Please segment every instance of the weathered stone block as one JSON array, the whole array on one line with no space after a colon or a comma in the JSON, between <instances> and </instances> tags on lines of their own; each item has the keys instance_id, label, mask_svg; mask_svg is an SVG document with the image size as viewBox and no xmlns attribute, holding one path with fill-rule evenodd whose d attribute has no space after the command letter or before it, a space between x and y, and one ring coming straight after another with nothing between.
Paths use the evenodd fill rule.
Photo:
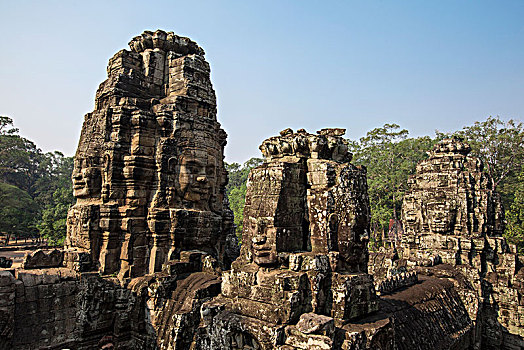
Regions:
<instances>
[{"instance_id":1,"label":"weathered stone block","mask_svg":"<svg viewBox=\"0 0 524 350\"><path fill-rule=\"evenodd\" d=\"M296 326L296 329L301 332L307 334L318 334L327 336L332 338L334 331L334 322L333 318L325 316L312 313L307 313L301 315L299 320Z\"/></svg>"},{"instance_id":2,"label":"weathered stone block","mask_svg":"<svg viewBox=\"0 0 524 350\"><path fill-rule=\"evenodd\" d=\"M299 331L296 327L292 326L288 326L285 330L285 341L287 345L291 345L295 348L300 349L307 349L324 350L332 349L333 345L333 339L327 336L314 334L305 334Z\"/></svg>"}]
</instances>

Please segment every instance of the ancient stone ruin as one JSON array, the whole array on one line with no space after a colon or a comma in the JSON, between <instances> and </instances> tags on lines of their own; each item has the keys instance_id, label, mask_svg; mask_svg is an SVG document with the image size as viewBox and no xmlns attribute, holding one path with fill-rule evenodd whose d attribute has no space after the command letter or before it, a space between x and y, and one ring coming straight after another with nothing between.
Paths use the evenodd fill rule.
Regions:
<instances>
[{"instance_id":1,"label":"ancient stone ruin","mask_svg":"<svg viewBox=\"0 0 524 350\"><path fill-rule=\"evenodd\" d=\"M446 139L438 143L429 154L429 159L418 164L416 173L408 182L409 189L404 197L402 212L405 229L404 244L406 256L413 258L416 263L429 264L436 259L449 264L473 263L473 259L480 257L468 255L467 247L463 252L460 247L470 240L486 237L501 237L503 230L503 213L499 196L493 189L492 179L482 172L483 165L480 159L469 156L471 148L460 139ZM474 267L481 268L479 260Z\"/></svg>"},{"instance_id":2,"label":"ancient stone ruin","mask_svg":"<svg viewBox=\"0 0 524 350\"><path fill-rule=\"evenodd\" d=\"M129 50L121 50L108 62L108 78L97 91L94 111L86 115L75 160L73 183L77 202L69 212L66 245L62 251L37 251L26 257L22 268L0 270L0 349L139 349L154 350L277 349L282 350L315 349L361 350L366 349L524 350L524 260L500 235L503 229L503 211L490 179L482 172L482 163L469 155L469 146L458 139L443 140L417 168L404 201L402 215L406 234L394 250L369 253L367 248L370 216L365 168L352 165L344 129L322 129L315 134L287 129L261 143L264 163L250 172L247 188L241 250L234 234L233 219L224 191L227 179L222 156L227 136L216 119L216 100L203 50L192 40L159 30L133 38Z\"/></svg>"},{"instance_id":3,"label":"ancient stone ruin","mask_svg":"<svg viewBox=\"0 0 524 350\"><path fill-rule=\"evenodd\" d=\"M347 323L376 311L378 306L371 276L367 272L367 242L369 227L369 208L365 170L348 163L351 159L343 129L322 129L316 136L300 130L295 133L289 129L281 131L281 136L265 140L260 147L265 159L264 163L250 172L245 204L241 255L222 276L222 295L202 306L204 321L201 328L205 335L197 344L206 349L271 349L348 348L346 334L352 333Z\"/></svg>"},{"instance_id":4,"label":"ancient stone ruin","mask_svg":"<svg viewBox=\"0 0 524 350\"><path fill-rule=\"evenodd\" d=\"M180 256L181 251L197 249L206 252L219 261L222 267L227 267L236 256L231 212L224 197L227 175L224 169L223 154L227 136L216 119L216 97L210 79L210 68L204 57L204 51L190 39L157 30L135 37L129 44L131 50L122 50L110 59L107 70L109 78L101 84L97 92L94 111L86 115L76 155L73 176L74 193L78 203L69 211L66 247L68 266L86 271L93 270L105 275L117 274L121 280L161 271L163 264Z\"/></svg>"},{"instance_id":5,"label":"ancient stone ruin","mask_svg":"<svg viewBox=\"0 0 524 350\"><path fill-rule=\"evenodd\" d=\"M477 328L473 341L477 347L517 349L524 348L524 291L523 287L524 259L518 256L514 245L509 245L501 235L503 231L504 215L499 196L493 189L492 179L482 172L483 165L480 159L470 156L470 146L458 138L441 140L429 154L429 158L418 164L416 174L410 178L408 190L403 201L402 214L406 234L399 250L402 258L393 264L404 264L415 267L421 273L436 275L453 280L471 319Z\"/></svg>"},{"instance_id":6,"label":"ancient stone ruin","mask_svg":"<svg viewBox=\"0 0 524 350\"><path fill-rule=\"evenodd\" d=\"M0 291L4 313L0 315L1 345L21 349L45 347L58 348L91 349L110 343L121 349L139 349L184 348L189 339L179 339L200 321L199 299L218 295L220 291L220 274L239 254L238 242L234 234L233 217L224 195L227 177L222 156L227 136L216 119L216 97L210 79L210 70L202 49L189 39L159 30L133 38L129 44L131 50L122 50L110 59L107 71L108 77L97 90L94 111L86 115L75 159L73 186L77 203L69 210L67 235L64 253L38 253L26 257L25 268L2 273Z\"/></svg>"}]
</instances>

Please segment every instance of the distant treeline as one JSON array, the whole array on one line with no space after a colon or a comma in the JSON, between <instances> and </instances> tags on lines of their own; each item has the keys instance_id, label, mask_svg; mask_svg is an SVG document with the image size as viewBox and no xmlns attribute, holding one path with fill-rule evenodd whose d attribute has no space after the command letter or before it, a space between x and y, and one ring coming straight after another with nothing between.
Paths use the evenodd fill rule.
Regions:
<instances>
[{"instance_id":1,"label":"distant treeline","mask_svg":"<svg viewBox=\"0 0 524 350\"><path fill-rule=\"evenodd\" d=\"M501 195L506 214L506 223L505 236L524 253L524 128L522 123L514 120L504 121L497 117L489 117L487 120L473 124L453 133L443 133L436 131L435 136L409 137L409 132L395 124L386 124L382 127L371 130L363 137L356 141L350 141L353 154L353 164L366 166L369 196L371 209L371 220L372 240L380 236L383 231L388 229L390 219L399 219L403 195L407 189L407 181L409 176L415 173L417 163L427 157L427 153L436 143L444 138L455 136L463 137L472 147L472 154L482 159L484 163L484 170L493 178L495 188ZM252 158L242 165L235 163L227 165L230 179L227 189L230 205L235 215L235 223L237 227L237 234L240 238L242 230L243 211L246 189L246 181L250 169L260 164L261 160L257 158ZM375 245L381 242L370 242Z\"/></svg>"},{"instance_id":2,"label":"distant treeline","mask_svg":"<svg viewBox=\"0 0 524 350\"><path fill-rule=\"evenodd\" d=\"M66 234L66 222L68 209L74 202L71 179L73 164L73 157L66 157L60 152L44 153L31 141L18 135L18 129L14 128L12 118L0 116L0 233L15 238L44 237L53 244L62 245Z\"/></svg>"},{"instance_id":3,"label":"distant treeline","mask_svg":"<svg viewBox=\"0 0 524 350\"><path fill-rule=\"evenodd\" d=\"M379 233L388 228L390 218L399 218L402 199L407 187L407 178L415 172L416 164L427 157L426 152L441 139L455 135L463 137L472 147L472 154L484 160L485 170L494 180L495 189L501 194L506 214L506 225L505 236L524 253L524 127L522 123L514 120L504 121L497 117L490 117L486 120L473 124L453 133L436 132L434 137L409 137L409 132L395 124L388 124L370 131L359 140L351 141L354 164L366 166L371 210L371 228L374 233L373 237L380 237ZM73 159L58 152L43 153L33 142L20 136L9 117L0 117L0 233L18 237L44 237L56 244L62 244L66 234L66 221L68 208L74 203L71 180ZM230 205L235 215L237 234L241 239L243 215L247 178L250 170L263 162L261 158L253 158L241 165L237 163L225 164L229 174L229 182L226 189Z\"/></svg>"}]
</instances>

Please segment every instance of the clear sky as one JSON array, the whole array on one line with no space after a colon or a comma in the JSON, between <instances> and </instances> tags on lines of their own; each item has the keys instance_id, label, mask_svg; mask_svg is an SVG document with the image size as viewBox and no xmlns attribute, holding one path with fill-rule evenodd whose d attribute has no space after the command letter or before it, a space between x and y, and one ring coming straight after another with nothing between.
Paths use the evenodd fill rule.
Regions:
<instances>
[{"instance_id":1,"label":"clear sky","mask_svg":"<svg viewBox=\"0 0 524 350\"><path fill-rule=\"evenodd\" d=\"M146 30L162 29L192 38L204 49L212 70L212 80L218 96L218 119L229 135L225 161L243 162L252 156L259 156L258 146L262 140L286 128L304 128L312 132L324 127L345 127L351 139L361 138L370 129L394 122L409 130L412 136L433 135L435 130L454 131L490 115L524 120L524 0L468 1L464 0L402 1L262 1L196 1L22 1L0 0L0 114L12 117L23 136L32 140L45 151L59 150L72 156L77 145L84 114L93 110L95 90L105 78L108 59L120 49L126 48L130 39Z\"/></svg>"}]
</instances>

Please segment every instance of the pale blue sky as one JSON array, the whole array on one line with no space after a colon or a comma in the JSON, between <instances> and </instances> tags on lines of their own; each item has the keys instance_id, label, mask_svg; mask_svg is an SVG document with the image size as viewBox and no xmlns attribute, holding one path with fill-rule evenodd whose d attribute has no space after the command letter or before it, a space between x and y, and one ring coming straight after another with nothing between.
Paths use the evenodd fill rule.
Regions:
<instances>
[{"instance_id":1,"label":"pale blue sky","mask_svg":"<svg viewBox=\"0 0 524 350\"><path fill-rule=\"evenodd\" d=\"M492 115L499 115L504 119L524 119L524 1L420 1L212 1L0 1L0 114L12 117L23 135L33 140L45 151L60 150L69 156L75 152L84 114L93 109L95 90L105 78L108 59L144 30L162 29L192 38L204 49L212 70L212 80L218 96L218 118L229 135L225 160L240 162L259 155L258 146L262 140L288 127L305 128L310 132L332 126L348 128L348 137L356 139L371 129L393 121L410 130L412 136L433 135L434 130L452 131Z\"/></svg>"}]
</instances>

